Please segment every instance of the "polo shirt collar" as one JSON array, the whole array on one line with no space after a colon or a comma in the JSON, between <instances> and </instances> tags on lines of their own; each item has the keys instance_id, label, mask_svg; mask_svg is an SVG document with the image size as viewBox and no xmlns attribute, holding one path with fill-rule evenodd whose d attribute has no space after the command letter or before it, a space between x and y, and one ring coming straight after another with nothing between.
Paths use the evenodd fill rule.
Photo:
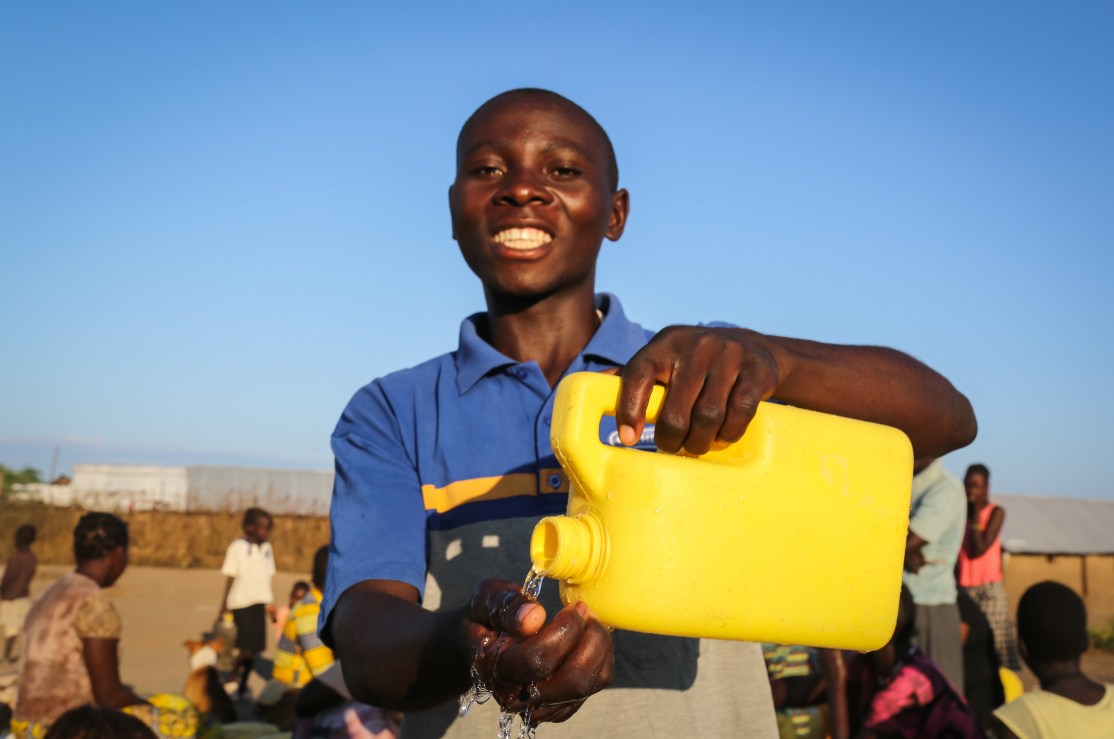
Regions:
<instances>
[{"instance_id":1,"label":"polo shirt collar","mask_svg":"<svg viewBox=\"0 0 1114 739\"><path fill-rule=\"evenodd\" d=\"M646 332L637 324L627 320L619 301L613 294L601 293L595 296L596 307L604 314L603 321L581 354L581 358L591 356L615 365L625 364L646 342ZM463 395L483 378L498 368L518 364L496 350L479 335L478 326L486 317L486 313L476 313L463 320L460 328L459 343L456 358L458 391Z\"/></svg>"}]
</instances>

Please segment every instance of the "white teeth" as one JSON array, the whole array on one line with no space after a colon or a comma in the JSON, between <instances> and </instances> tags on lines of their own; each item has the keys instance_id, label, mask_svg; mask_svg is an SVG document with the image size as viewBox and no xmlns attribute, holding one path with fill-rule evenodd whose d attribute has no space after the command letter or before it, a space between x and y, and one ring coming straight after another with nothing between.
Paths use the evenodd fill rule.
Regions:
<instances>
[{"instance_id":1,"label":"white teeth","mask_svg":"<svg viewBox=\"0 0 1114 739\"><path fill-rule=\"evenodd\" d=\"M552 241L552 237L547 233L539 229L530 227L531 228L513 228L505 229L494 236L494 241L510 248L524 250L537 248Z\"/></svg>"}]
</instances>

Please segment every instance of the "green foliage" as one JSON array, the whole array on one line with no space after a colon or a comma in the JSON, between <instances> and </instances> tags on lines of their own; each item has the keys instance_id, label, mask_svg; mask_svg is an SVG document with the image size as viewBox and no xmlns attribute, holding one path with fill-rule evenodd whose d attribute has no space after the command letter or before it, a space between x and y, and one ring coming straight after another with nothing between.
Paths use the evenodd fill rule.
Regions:
<instances>
[{"instance_id":1,"label":"green foliage","mask_svg":"<svg viewBox=\"0 0 1114 739\"><path fill-rule=\"evenodd\" d=\"M42 481L38 470L26 465L22 470L18 471L10 469L0 464L0 474L3 480L2 493L2 497L6 498L11 492L13 485L18 484L36 483Z\"/></svg>"},{"instance_id":2,"label":"green foliage","mask_svg":"<svg viewBox=\"0 0 1114 739\"><path fill-rule=\"evenodd\" d=\"M1100 629L1090 629L1090 634L1092 646L1098 649L1114 652L1114 619L1108 625Z\"/></svg>"}]
</instances>

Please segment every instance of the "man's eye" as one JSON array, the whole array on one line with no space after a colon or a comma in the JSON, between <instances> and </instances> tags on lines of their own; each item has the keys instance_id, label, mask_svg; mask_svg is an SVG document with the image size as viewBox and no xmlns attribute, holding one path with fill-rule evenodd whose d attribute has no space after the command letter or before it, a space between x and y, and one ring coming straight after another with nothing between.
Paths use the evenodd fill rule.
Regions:
<instances>
[{"instance_id":1,"label":"man's eye","mask_svg":"<svg viewBox=\"0 0 1114 739\"><path fill-rule=\"evenodd\" d=\"M578 170L571 167L558 167L553 170L553 172L556 176L564 178L569 177L573 177L582 173Z\"/></svg>"},{"instance_id":2,"label":"man's eye","mask_svg":"<svg viewBox=\"0 0 1114 739\"><path fill-rule=\"evenodd\" d=\"M486 178L494 177L502 173L499 168L492 166L483 166L474 169L473 173L478 176Z\"/></svg>"}]
</instances>

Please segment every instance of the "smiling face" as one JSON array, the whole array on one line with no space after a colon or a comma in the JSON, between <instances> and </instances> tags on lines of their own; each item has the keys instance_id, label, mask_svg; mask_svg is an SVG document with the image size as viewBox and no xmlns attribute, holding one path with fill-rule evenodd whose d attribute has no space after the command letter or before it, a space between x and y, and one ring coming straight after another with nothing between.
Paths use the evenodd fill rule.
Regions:
<instances>
[{"instance_id":1,"label":"smiling face","mask_svg":"<svg viewBox=\"0 0 1114 739\"><path fill-rule=\"evenodd\" d=\"M486 103L466 124L458 142L456 179L449 193L454 235L467 263L489 291L521 298L540 298L594 279L595 261L603 239L617 240L622 234L629 205L626 190L613 191L609 181L608 147L601 133L580 109L555 96L525 92L506 94Z\"/></svg>"}]
</instances>

